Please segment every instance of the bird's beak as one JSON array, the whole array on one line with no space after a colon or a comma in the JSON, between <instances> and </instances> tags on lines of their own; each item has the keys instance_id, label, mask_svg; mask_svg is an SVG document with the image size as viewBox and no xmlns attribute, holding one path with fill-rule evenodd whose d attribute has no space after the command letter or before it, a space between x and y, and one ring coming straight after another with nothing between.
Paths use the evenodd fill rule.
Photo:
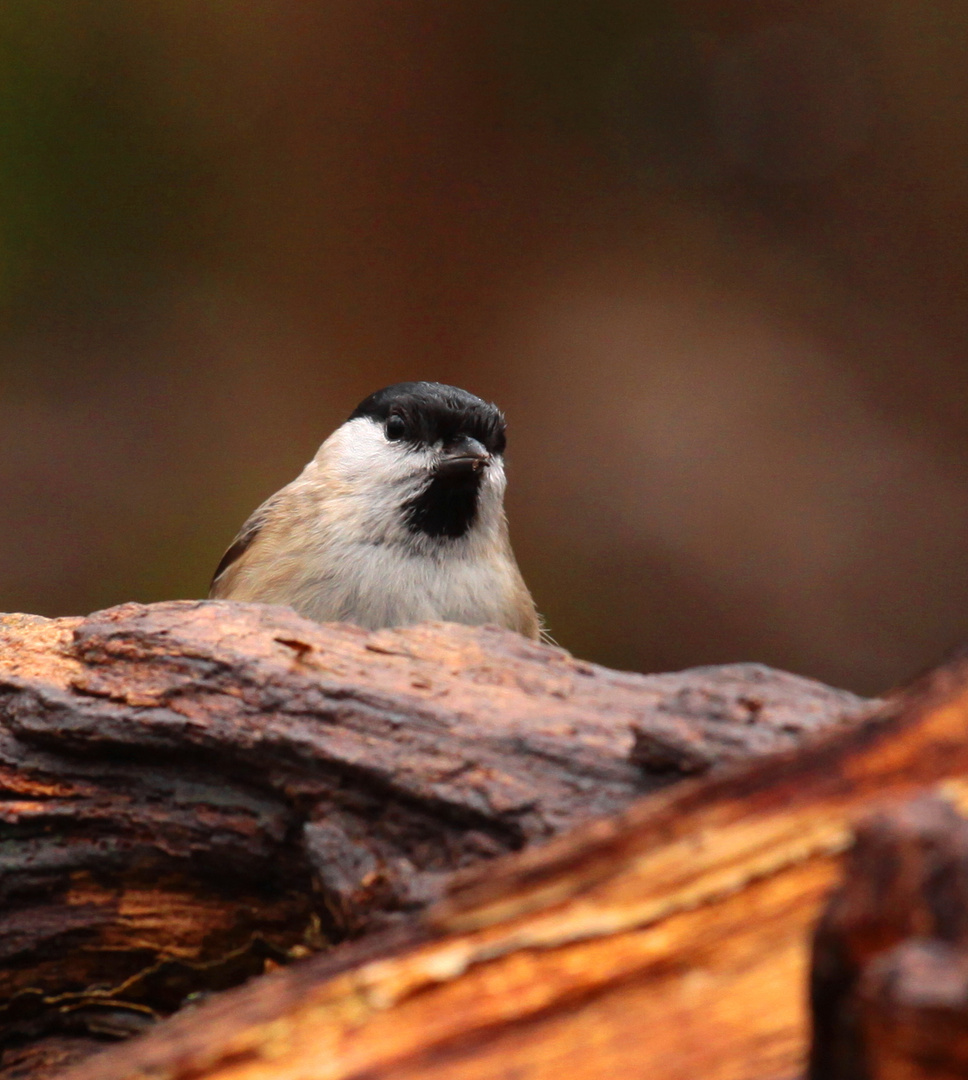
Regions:
<instances>
[{"instance_id":1,"label":"bird's beak","mask_svg":"<svg viewBox=\"0 0 968 1080\"><path fill-rule=\"evenodd\" d=\"M438 460L436 471L438 475L456 476L461 474L474 473L479 471L488 464L491 456L484 446L478 441L470 437L461 437L448 447Z\"/></svg>"}]
</instances>

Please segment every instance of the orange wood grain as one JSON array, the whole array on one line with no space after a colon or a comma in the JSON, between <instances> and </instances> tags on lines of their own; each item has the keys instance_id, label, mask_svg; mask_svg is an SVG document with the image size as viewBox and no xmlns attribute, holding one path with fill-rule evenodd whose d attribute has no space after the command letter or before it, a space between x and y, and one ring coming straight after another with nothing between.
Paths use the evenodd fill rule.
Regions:
<instances>
[{"instance_id":1,"label":"orange wood grain","mask_svg":"<svg viewBox=\"0 0 968 1080\"><path fill-rule=\"evenodd\" d=\"M581 1080L607 1076L612 1080L792 1080L804 1067L808 1036L806 985L810 931L839 869L855 823L873 809L923 790L938 791L962 806L968 803L968 665L962 661L925 679L858 728L819 740L815 745L644 799L623 815L586 826L469 875L391 952L334 975L323 957L253 984L69 1073L71 1080L358 1080L452 1079Z\"/></svg>"}]
</instances>

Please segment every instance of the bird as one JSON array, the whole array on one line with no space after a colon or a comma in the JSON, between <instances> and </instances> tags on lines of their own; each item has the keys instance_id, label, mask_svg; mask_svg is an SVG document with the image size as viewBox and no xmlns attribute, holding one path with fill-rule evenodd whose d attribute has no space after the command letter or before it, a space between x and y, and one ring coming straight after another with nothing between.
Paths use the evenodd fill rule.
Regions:
<instances>
[{"instance_id":1,"label":"bird","mask_svg":"<svg viewBox=\"0 0 968 1080\"><path fill-rule=\"evenodd\" d=\"M405 626L433 620L475 625L496 624L537 640L543 635L542 624L511 549L504 505L506 424L500 409L465 390L435 382L417 381L391 385L367 396L325 441L297 478L274 494L252 513L219 563L210 586L210 598L288 605L300 614L320 622L350 622L367 629Z\"/></svg>"}]
</instances>

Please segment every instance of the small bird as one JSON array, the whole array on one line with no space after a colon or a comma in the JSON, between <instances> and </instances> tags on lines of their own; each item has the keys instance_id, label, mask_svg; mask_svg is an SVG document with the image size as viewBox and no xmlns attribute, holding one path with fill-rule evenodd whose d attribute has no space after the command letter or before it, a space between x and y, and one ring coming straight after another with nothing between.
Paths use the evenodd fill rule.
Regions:
<instances>
[{"instance_id":1,"label":"small bird","mask_svg":"<svg viewBox=\"0 0 968 1080\"><path fill-rule=\"evenodd\" d=\"M506 481L503 458L506 442L504 417L497 407L462 389L433 382L406 382L387 387L367 397L323 444L298 477L267 500L250 516L217 567L209 597L287 605L316 621L347 621L370 629L438 620L474 624L494 623L535 639L541 634L540 620L512 553L503 503Z\"/></svg>"}]
</instances>

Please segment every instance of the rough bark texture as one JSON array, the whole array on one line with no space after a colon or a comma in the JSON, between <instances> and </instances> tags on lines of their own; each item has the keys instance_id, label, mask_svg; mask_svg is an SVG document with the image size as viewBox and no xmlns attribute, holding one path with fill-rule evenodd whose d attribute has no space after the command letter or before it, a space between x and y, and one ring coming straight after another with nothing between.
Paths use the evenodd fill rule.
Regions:
<instances>
[{"instance_id":1,"label":"rough bark texture","mask_svg":"<svg viewBox=\"0 0 968 1080\"><path fill-rule=\"evenodd\" d=\"M19 1041L56 1032L49 1053L80 1052L83 1036L136 1033L201 991L218 990L332 942L410 918L407 941L438 933L412 921L455 872L617 811L682 775L787 745L856 716L864 703L847 694L752 664L649 677L612 672L498 630L448 626L368 633L346 626L320 627L283 609L210 602L183 602L149 606L127 605L78 620L6 616L0 629L0 1035ZM5 1056L6 1076L40 1076L44 1060L32 1066L19 1048Z\"/></svg>"},{"instance_id":2,"label":"rough bark texture","mask_svg":"<svg viewBox=\"0 0 968 1080\"><path fill-rule=\"evenodd\" d=\"M107 1045L104 1041L89 1037L55 1035L8 1047L3 1056L3 1064L0 1074L4 1080L51 1080L70 1066L92 1056Z\"/></svg>"},{"instance_id":3,"label":"rough bark texture","mask_svg":"<svg viewBox=\"0 0 968 1080\"><path fill-rule=\"evenodd\" d=\"M844 882L830 901L816 930L811 988L815 1016L810 1080L940 1080L968 1075L968 824L948 803L925 797L893 812L878 814L862 826L847 860Z\"/></svg>"},{"instance_id":4,"label":"rough bark texture","mask_svg":"<svg viewBox=\"0 0 968 1080\"><path fill-rule=\"evenodd\" d=\"M383 939L371 938L339 956L314 958L224 995L72 1070L69 1080L347 1080L522 1077L543 1080L649 1077L664 1080L794 1080L806 1065L809 1026L806 1005L810 931L840 874L855 822L886 801L905 799L927 789L968 804L968 665L962 662L937 673L884 708L878 717L802 748L654 794L616 817L583 825L546 843L466 873L439 903Z\"/></svg>"}]
</instances>

